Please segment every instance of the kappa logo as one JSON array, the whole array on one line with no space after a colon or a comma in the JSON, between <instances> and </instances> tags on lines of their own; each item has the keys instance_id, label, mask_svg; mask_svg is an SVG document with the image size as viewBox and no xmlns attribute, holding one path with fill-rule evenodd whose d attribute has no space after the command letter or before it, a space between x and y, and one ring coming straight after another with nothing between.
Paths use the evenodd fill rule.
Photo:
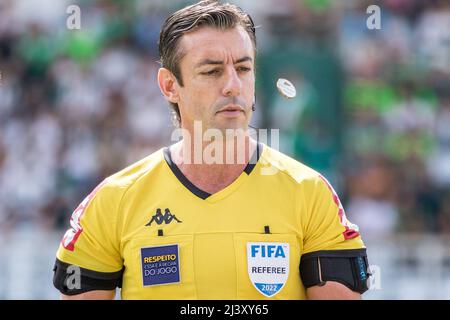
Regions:
<instances>
[{"instance_id":1,"label":"kappa logo","mask_svg":"<svg viewBox=\"0 0 450 320\"><path fill-rule=\"evenodd\" d=\"M160 208L158 208L155 215L151 217L151 220L144 226L151 226L154 221L158 225L160 225L164 223L167 224L171 223L174 219L177 223L181 223L182 221L178 220L176 216L172 214L168 208L165 209L165 214L163 215Z\"/></svg>"}]
</instances>

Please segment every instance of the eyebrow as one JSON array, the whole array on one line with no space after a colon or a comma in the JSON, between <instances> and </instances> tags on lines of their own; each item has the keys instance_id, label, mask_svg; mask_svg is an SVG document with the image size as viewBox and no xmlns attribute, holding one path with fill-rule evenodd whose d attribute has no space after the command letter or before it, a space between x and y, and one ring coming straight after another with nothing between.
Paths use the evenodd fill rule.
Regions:
<instances>
[{"instance_id":1,"label":"eyebrow","mask_svg":"<svg viewBox=\"0 0 450 320\"><path fill-rule=\"evenodd\" d=\"M195 68L202 67L200 66L207 65L222 65L224 62L220 60L217 60L205 59L203 60L197 64L196 64ZM234 64L236 64L248 61L252 61L252 58L248 56L246 56L244 57L239 59L234 62Z\"/></svg>"}]
</instances>

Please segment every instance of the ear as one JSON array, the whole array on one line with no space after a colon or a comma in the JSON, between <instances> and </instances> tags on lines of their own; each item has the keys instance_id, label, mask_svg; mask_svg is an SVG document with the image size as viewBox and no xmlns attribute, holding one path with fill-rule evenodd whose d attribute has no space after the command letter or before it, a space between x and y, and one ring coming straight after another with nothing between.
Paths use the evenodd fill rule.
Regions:
<instances>
[{"instance_id":1,"label":"ear","mask_svg":"<svg viewBox=\"0 0 450 320\"><path fill-rule=\"evenodd\" d=\"M173 103L178 103L179 101L179 95L178 88L179 86L177 80L170 70L167 69L162 67L158 71L158 84L162 93L168 101L172 102Z\"/></svg>"}]
</instances>

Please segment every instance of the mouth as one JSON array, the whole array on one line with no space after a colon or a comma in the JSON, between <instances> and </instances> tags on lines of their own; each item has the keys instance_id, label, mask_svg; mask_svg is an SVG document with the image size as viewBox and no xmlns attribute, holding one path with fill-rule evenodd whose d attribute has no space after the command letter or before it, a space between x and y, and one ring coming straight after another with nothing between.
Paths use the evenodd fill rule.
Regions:
<instances>
[{"instance_id":1,"label":"mouth","mask_svg":"<svg viewBox=\"0 0 450 320\"><path fill-rule=\"evenodd\" d=\"M234 117L239 115L244 112L243 108L237 105L229 105L216 112L216 114L219 114L230 117Z\"/></svg>"}]
</instances>

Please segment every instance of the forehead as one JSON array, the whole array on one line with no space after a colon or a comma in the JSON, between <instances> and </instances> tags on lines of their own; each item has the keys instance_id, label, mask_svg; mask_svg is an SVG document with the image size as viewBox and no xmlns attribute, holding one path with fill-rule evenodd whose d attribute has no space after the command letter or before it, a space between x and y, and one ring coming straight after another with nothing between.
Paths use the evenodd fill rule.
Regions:
<instances>
[{"instance_id":1,"label":"forehead","mask_svg":"<svg viewBox=\"0 0 450 320\"><path fill-rule=\"evenodd\" d=\"M250 56L254 61L254 47L251 39L246 30L240 26L237 27L223 30L212 27L202 27L183 36L180 43L184 56L182 60L186 60L188 62L195 63L203 59L211 59L224 61L225 63L229 63L231 58L235 61L245 56Z\"/></svg>"}]
</instances>

